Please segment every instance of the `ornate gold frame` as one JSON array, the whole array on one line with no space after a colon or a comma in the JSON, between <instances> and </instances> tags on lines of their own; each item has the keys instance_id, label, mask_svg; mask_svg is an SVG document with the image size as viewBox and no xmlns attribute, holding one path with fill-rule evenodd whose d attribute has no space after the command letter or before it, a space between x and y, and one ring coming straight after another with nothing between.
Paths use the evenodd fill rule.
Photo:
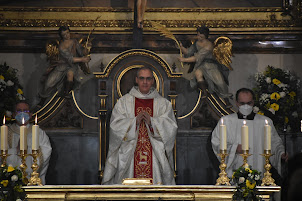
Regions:
<instances>
[{"instance_id":1,"label":"ornate gold frame","mask_svg":"<svg viewBox=\"0 0 302 201\"><path fill-rule=\"evenodd\" d=\"M117 79L116 86L117 84L117 92L119 97L122 97L122 94L120 88L120 82L125 73L132 69L137 68L143 67L141 66L143 65L133 65L131 66L130 66L123 70L119 75ZM156 85L156 89L159 93L160 87L159 79L156 73L154 71L153 74L155 81ZM163 83L163 80L161 76L162 81ZM163 89L163 86L162 87Z\"/></svg>"},{"instance_id":2,"label":"ornate gold frame","mask_svg":"<svg viewBox=\"0 0 302 201\"><path fill-rule=\"evenodd\" d=\"M243 8L157 8L147 9L145 15L146 22L144 32L149 33L153 32L148 21L157 21L164 25L175 33L182 33L195 31L196 27L202 24L206 25L211 28L212 33L232 32L237 33L251 33L256 34L266 32L271 33L298 32L302 30L300 25L301 21L301 1L295 1L296 5L292 5L292 17L288 15L284 14L291 7L255 8L257 7ZM67 25L71 26L73 31L82 32L88 32L93 27L95 27L95 33L129 33L133 25L133 10L128 8L122 8L84 7L79 8L75 7L55 7L49 8L25 7L21 8L15 7L0 7L0 30L11 31L15 31L19 30L26 31L53 31L62 25ZM180 11L183 14L179 15ZM95 20L99 17L100 20Z\"/></svg>"}]
</instances>

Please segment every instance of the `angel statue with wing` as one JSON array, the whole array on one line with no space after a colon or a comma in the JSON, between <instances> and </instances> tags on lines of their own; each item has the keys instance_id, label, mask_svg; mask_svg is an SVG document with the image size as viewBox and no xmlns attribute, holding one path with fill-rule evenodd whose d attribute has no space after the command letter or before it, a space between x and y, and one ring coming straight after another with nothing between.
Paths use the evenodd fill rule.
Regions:
<instances>
[{"instance_id":1,"label":"angel statue with wing","mask_svg":"<svg viewBox=\"0 0 302 201\"><path fill-rule=\"evenodd\" d=\"M53 95L58 90L59 95L68 98L71 90L76 88L80 85L80 80L78 74L79 65L85 74L90 74L89 70L88 63L91 60L88 54L91 47L87 43L86 46L82 45L75 39L71 39L70 35L70 31L69 27L65 26L61 26L58 31L61 41L53 43L48 43L46 47L46 53L50 62L50 65L47 69L43 76L42 81L42 87L39 93L41 99L38 107L43 105L46 99Z\"/></svg>"},{"instance_id":2,"label":"angel statue with wing","mask_svg":"<svg viewBox=\"0 0 302 201\"><path fill-rule=\"evenodd\" d=\"M229 99L233 95L228 92L228 80L229 70L233 70L232 69L229 64L230 64L231 51L232 45L230 40L226 37L220 37L215 41L215 45L208 39L209 33L209 29L204 26L197 28L197 40L188 48L183 47L181 43L180 44L181 51L183 52L185 57L177 57L180 62L192 63L188 71L188 75L190 75L185 78L190 77L190 84L192 88L196 87L196 86L202 90L202 98L206 98L208 94L207 90L208 88L209 93L216 93L220 97L224 99L227 108L231 108L232 105L229 101Z\"/></svg>"}]
</instances>

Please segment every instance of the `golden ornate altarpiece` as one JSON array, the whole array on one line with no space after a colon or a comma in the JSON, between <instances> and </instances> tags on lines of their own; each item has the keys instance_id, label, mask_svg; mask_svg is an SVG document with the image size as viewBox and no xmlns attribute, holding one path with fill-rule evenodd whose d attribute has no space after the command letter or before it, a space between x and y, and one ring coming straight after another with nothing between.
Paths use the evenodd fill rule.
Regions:
<instances>
[{"instance_id":1,"label":"golden ornate altarpiece","mask_svg":"<svg viewBox=\"0 0 302 201\"><path fill-rule=\"evenodd\" d=\"M211 28L213 34L268 34L298 34L302 32L301 21L301 1L295 1L296 4L292 12L294 17L287 15L281 15L285 12L283 8L194 8L175 8L147 9L145 16L146 22L144 30L144 34L155 34L148 22L152 20L159 22L167 27L172 33L183 35L195 33L196 27L202 24L206 25ZM72 30L78 33L87 33L95 26L94 34L131 34L131 29L133 26L133 9L97 8L68 8L64 7L44 8L28 8L0 7L0 32L4 34L10 34L19 32L28 33L56 33L59 26L66 25L70 26ZM80 186L57 186L37 186L25 187L29 200L122 200L149 199L160 198L170 200L231 200L235 188L231 186L102 186L98 185ZM267 201L273 192L280 192L280 187L276 186L265 186L258 189L262 194ZM106 95L100 95L101 101L100 113L106 113L105 106ZM104 75L105 71L99 73ZM105 126L100 123L100 127Z\"/></svg>"},{"instance_id":2,"label":"golden ornate altarpiece","mask_svg":"<svg viewBox=\"0 0 302 201\"><path fill-rule=\"evenodd\" d=\"M160 200L185 200L208 201L228 201L232 200L232 196L235 189L235 186L217 186L205 185L201 186L197 185L185 185L163 186L158 185L140 186L131 185L127 186L119 185L83 185L77 186L65 185L59 186L45 185L47 186L25 187L25 190L28 196L28 201L53 201L78 200L76 201L85 200ZM269 201L273 193L280 192L281 188L275 186L271 187L257 187L259 192L263 199Z\"/></svg>"},{"instance_id":3,"label":"golden ornate altarpiece","mask_svg":"<svg viewBox=\"0 0 302 201\"><path fill-rule=\"evenodd\" d=\"M275 7L271 8L252 7L248 8L155 8L147 9L145 15L146 23L144 32L151 32L148 21L157 21L164 25L174 33L187 34L195 31L196 27L204 24L211 28L212 33L218 33L233 32L234 34L245 33L259 34L262 33L289 33L298 32L302 30L300 25L301 21L301 9L300 11L301 2L295 1L296 5L293 8L292 12L293 18L288 15L281 15L285 12L284 8ZM0 7L0 31L35 31L39 32L52 31L57 31L58 27L64 25L69 25L73 31L82 32L86 32L90 31L91 27L95 26L95 33L130 33L133 26L133 9L125 8L115 9L117 8L89 7L78 8L76 7L61 7L45 8L25 7L21 8L15 7Z\"/></svg>"}]
</instances>

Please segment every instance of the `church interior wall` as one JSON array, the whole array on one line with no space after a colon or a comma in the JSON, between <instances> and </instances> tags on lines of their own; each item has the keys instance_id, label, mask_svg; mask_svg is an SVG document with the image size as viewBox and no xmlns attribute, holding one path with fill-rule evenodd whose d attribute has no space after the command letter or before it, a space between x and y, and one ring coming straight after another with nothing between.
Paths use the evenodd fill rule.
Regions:
<instances>
[{"instance_id":1,"label":"church interior wall","mask_svg":"<svg viewBox=\"0 0 302 201\"><path fill-rule=\"evenodd\" d=\"M232 66L234 70L230 72L229 79L230 80L229 91L233 94L241 87L246 87L251 88L255 86L252 80L253 75L258 72L263 72L268 65L295 72L297 76L302 77L302 67L301 69L302 58L301 54L234 54L232 61ZM37 104L39 100L37 96L39 89L39 83L41 78L47 67L46 55L42 53L0 53L0 62L2 63L6 62L10 66L17 69L20 81L24 89L25 96L32 105ZM96 109L89 107L85 108L85 106L92 105L88 102L97 99L97 95L96 88L93 97L88 99L86 98L92 94L85 94L85 87L89 87L90 91L93 84L94 75L85 76L84 74L80 74L83 85L83 90L81 90L81 97L79 97L79 104L83 106L85 111L93 116L97 115ZM100 65L106 66L117 54L102 54L92 54L91 57L90 67L92 72L97 72L101 71ZM181 69L177 60L178 54L159 54L171 67L174 63L176 66L176 72L180 72ZM95 105L95 102L91 104Z\"/></svg>"}]
</instances>

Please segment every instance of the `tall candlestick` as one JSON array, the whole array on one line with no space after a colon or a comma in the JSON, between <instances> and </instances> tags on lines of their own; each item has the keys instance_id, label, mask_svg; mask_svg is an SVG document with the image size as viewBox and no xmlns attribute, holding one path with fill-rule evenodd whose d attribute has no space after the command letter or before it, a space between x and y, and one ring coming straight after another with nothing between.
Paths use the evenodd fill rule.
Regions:
<instances>
[{"instance_id":1,"label":"tall candlestick","mask_svg":"<svg viewBox=\"0 0 302 201\"><path fill-rule=\"evenodd\" d=\"M3 121L3 125L1 127L1 150L6 150L4 151L8 150L8 128L5 124L5 117L4 115Z\"/></svg>"},{"instance_id":2,"label":"tall candlestick","mask_svg":"<svg viewBox=\"0 0 302 201\"><path fill-rule=\"evenodd\" d=\"M227 140L226 129L226 125L223 124L223 119L221 119L220 130L219 128L220 136L220 150L226 150L227 148L227 143L226 138Z\"/></svg>"},{"instance_id":3,"label":"tall candlestick","mask_svg":"<svg viewBox=\"0 0 302 201\"><path fill-rule=\"evenodd\" d=\"M247 127L246 122L244 119L243 124L243 125L241 129L241 138L242 150L249 150L249 140L248 129L248 125Z\"/></svg>"},{"instance_id":4,"label":"tall candlestick","mask_svg":"<svg viewBox=\"0 0 302 201\"><path fill-rule=\"evenodd\" d=\"M268 125L268 121L266 120L265 120L266 125L264 127L264 150L271 150L271 127L272 126Z\"/></svg>"},{"instance_id":5,"label":"tall candlestick","mask_svg":"<svg viewBox=\"0 0 302 201\"><path fill-rule=\"evenodd\" d=\"M35 121L35 125L32 126L32 150L38 150L39 148L39 126L37 124L37 116L36 114Z\"/></svg>"},{"instance_id":6,"label":"tall candlestick","mask_svg":"<svg viewBox=\"0 0 302 201\"><path fill-rule=\"evenodd\" d=\"M27 150L27 129L25 125L24 124L24 117L22 120L22 125L20 127L20 150L24 151Z\"/></svg>"}]
</instances>

